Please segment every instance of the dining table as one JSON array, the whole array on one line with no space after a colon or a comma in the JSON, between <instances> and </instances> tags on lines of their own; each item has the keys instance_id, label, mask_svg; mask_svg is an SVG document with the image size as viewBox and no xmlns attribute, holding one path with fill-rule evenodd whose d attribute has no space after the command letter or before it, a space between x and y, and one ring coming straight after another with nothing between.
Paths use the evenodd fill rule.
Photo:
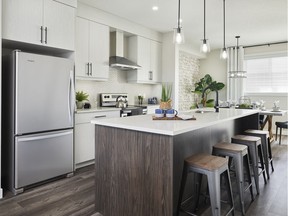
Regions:
<instances>
[{"instance_id":1,"label":"dining table","mask_svg":"<svg viewBox=\"0 0 288 216\"><path fill-rule=\"evenodd\" d=\"M284 116L284 114L288 111L284 110L279 110L275 111L273 109L269 110L261 110L259 113L260 115L264 115L264 120L262 124L260 124L260 127L262 131L268 122L268 130L269 134L270 142L274 141L274 138L272 130L272 125L273 121L272 123L273 116Z\"/></svg>"}]
</instances>

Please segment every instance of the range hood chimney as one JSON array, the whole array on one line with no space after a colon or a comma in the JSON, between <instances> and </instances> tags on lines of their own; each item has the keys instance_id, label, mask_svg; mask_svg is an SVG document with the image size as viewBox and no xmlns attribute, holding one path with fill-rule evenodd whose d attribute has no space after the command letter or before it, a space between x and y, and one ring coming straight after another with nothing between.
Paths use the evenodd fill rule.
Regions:
<instances>
[{"instance_id":1,"label":"range hood chimney","mask_svg":"<svg viewBox=\"0 0 288 216\"><path fill-rule=\"evenodd\" d=\"M111 67L116 68L122 70L133 70L141 68L141 66L140 66L126 58L125 58L123 54L124 50L124 37L123 32L116 30L115 32L111 32L110 35L110 55L109 63Z\"/></svg>"}]
</instances>

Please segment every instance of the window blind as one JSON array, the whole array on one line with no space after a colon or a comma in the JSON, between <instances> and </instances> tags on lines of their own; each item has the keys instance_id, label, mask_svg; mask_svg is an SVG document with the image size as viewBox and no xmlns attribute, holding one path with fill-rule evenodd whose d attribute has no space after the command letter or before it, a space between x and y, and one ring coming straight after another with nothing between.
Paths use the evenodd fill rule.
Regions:
<instances>
[{"instance_id":1,"label":"window blind","mask_svg":"<svg viewBox=\"0 0 288 216\"><path fill-rule=\"evenodd\" d=\"M288 93L288 56L274 56L272 57L263 57L248 59L244 59L244 67L247 72L247 77L245 85L245 92L248 93Z\"/></svg>"}]
</instances>

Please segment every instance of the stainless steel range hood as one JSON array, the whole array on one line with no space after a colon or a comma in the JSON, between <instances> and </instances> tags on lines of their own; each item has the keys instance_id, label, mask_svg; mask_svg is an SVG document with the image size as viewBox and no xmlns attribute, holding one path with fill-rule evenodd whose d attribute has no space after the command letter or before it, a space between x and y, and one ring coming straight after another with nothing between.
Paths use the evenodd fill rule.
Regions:
<instances>
[{"instance_id":1,"label":"stainless steel range hood","mask_svg":"<svg viewBox=\"0 0 288 216\"><path fill-rule=\"evenodd\" d=\"M110 51L111 57L110 55L109 63L110 67L116 68L120 70L133 70L141 68L141 66L140 66L128 59L124 57L123 52L124 54L124 46L123 48L124 40L124 36L122 31L116 30L115 32L111 32L110 35Z\"/></svg>"}]
</instances>

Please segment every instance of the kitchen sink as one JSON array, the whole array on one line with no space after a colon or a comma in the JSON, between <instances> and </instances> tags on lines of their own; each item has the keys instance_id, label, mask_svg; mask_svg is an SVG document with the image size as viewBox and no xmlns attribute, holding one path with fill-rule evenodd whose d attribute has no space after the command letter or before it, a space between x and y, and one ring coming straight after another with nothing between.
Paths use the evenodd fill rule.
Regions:
<instances>
[{"instance_id":1,"label":"kitchen sink","mask_svg":"<svg viewBox=\"0 0 288 216\"><path fill-rule=\"evenodd\" d=\"M196 110L195 113L202 113L200 114L207 113L212 113L216 111L212 110Z\"/></svg>"}]
</instances>

